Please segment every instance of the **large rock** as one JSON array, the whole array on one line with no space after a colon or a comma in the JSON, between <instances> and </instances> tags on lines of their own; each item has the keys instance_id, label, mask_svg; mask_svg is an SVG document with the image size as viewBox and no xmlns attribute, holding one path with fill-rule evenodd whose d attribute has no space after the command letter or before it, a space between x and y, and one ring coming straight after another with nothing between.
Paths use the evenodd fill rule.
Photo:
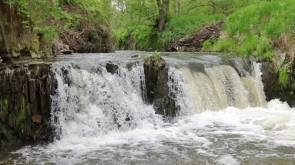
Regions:
<instances>
[{"instance_id":1,"label":"large rock","mask_svg":"<svg viewBox=\"0 0 295 165\"><path fill-rule=\"evenodd\" d=\"M50 96L51 92L53 91L51 85L52 81L50 69L50 65L46 64L13 64L9 65L0 65L0 145L29 143L33 142L46 141L50 140L51 136L51 129L49 124L50 118L51 105Z\"/></svg>"},{"instance_id":2,"label":"large rock","mask_svg":"<svg viewBox=\"0 0 295 165\"><path fill-rule=\"evenodd\" d=\"M149 103L153 104L155 109L157 113L162 115L166 118L168 118L175 117L177 113L177 108L174 99L169 96L168 75L168 66L164 59L154 56L152 56L144 60L144 71L145 75L146 91L146 101Z\"/></svg>"}]
</instances>

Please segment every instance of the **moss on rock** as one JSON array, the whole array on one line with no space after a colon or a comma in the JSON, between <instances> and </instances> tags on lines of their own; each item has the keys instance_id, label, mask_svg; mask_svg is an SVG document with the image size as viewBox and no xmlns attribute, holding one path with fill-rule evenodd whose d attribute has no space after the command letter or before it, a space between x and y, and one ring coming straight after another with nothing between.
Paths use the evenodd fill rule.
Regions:
<instances>
[{"instance_id":1,"label":"moss on rock","mask_svg":"<svg viewBox=\"0 0 295 165\"><path fill-rule=\"evenodd\" d=\"M35 143L43 140L47 141L51 139L51 128L49 124L51 106L50 95L52 90L51 87L52 82L51 77L50 65L46 64L16 64L12 65L8 65L0 68L0 94L1 92L0 101L0 138L1 140L0 145L30 143Z\"/></svg>"}]
</instances>

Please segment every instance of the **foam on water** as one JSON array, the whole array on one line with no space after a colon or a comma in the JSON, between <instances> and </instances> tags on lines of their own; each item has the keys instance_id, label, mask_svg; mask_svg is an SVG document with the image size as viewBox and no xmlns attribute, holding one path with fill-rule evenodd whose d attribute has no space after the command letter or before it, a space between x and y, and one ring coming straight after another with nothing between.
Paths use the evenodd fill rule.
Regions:
<instances>
[{"instance_id":1,"label":"foam on water","mask_svg":"<svg viewBox=\"0 0 295 165\"><path fill-rule=\"evenodd\" d=\"M238 164L242 162L248 162L257 159L261 161L276 160L280 160L292 162L295 158L295 111L287 105L277 100L274 100L268 103L266 107L261 107L241 109L229 107L221 111L207 111L190 116L186 116L173 123L169 123L155 126L154 124L146 123L140 127L127 131L114 131L102 136L67 137L45 146L27 147L17 152L25 156L27 160L35 163L46 162L50 162L59 164L88 163L93 162L103 164L130 164L134 163L147 164L175 164L179 163L190 164L196 162L214 164Z\"/></svg>"}]
</instances>

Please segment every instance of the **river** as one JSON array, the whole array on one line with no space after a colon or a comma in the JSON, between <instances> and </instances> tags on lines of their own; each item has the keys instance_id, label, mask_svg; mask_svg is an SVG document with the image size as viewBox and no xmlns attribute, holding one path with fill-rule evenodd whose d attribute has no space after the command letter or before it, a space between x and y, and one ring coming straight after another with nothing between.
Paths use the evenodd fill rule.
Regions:
<instances>
[{"instance_id":1,"label":"river","mask_svg":"<svg viewBox=\"0 0 295 165\"><path fill-rule=\"evenodd\" d=\"M169 90L176 102L179 111L174 119L167 120L157 114L153 106L146 103L144 88L145 84L143 62L139 52L120 52L111 54L78 54L68 57L64 57L59 61L54 63L52 68L57 82L57 88L55 93L52 97L52 106L51 123L55 130L55 139L52 143L33 146L26 146L0 155L0 164L121 164L146 164L150 165L159 164L219 164L234 165L261 164L265 165L274 164L295 164L295 110L279 100L266 101L261 80L260 65L252 61L247 68L243 66L235 67L224 62L221 57L210 55L205 55L178 57L178 55L164 56L169 65ZM105 68L105 64L110 61L118 67L116 73L109 73Z\"/></svg>"}]
</instances>

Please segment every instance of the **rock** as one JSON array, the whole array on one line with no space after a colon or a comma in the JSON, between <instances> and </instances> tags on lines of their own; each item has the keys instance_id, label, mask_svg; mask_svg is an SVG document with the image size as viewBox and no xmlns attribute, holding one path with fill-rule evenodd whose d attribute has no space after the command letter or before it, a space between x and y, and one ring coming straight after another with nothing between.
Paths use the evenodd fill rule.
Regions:
<instances>
[{"instance_id":1,"label":"rock","mask_svg":"<svg viewBox=\"0 0 295 165\"><path fill-rule=\"evenodd\" d=\"M5 122L6 121L8 116L7 112L2 112L4 111L0 112L0 121Z\"/></svg>"},{"instance_id":2,"label":"rock","mask_svg":"<svg viewBox=\"0 0 295 165\"><path fill-rule=\"evenodd\" d=\"M74 53L72 52L74 51L70 50L69 45L64 44L63 41L59 40L57 40L53 42L53 50L54 54L58 55L63 54L68 55Z\"/></svg>"},{"instance_id":3,"label":"rock","mask_svg":"<svg viewBox=\"0 0 295 165\"><path fill-rule=\"evenodd\" d=\"M36 114L32 116L32 122L38 124L40 124L42 121L42 116L38 114Z\"/></svg>"},{"instance_id":4,"label":"rock","mask_svg":"<svg viewBox=\"0 0 295 165\"><path fill-rule=\"evenodd\" d=\"M272 62L265 61L263 62L262 63L262 69L261 69L263 74L262 77L262 81L264 85L264 89L266 97L268 101L274 99L279 99L282 101L286 101L291 107L295 106L295 85L293 79L295 79L295 75L292 74L290 75L288 84L286 85L285 86L279 83L279 74L276 68L276 64ZM293 66L294 68L295 70L295 66Z\"/></svg>"},{"instance_id":5,"label":"rock","mask_svg":"<svg viewBox=\"0 0 295 165\"><path fill-rule=\"evenodd\" d=\"M68 55L73 53L73 51L69 50L64 50L60 52L63 54Z\"/></svg>"},{"instance_id":6,"label":"rock","mask_svg":"<svg viewBox=\"0 0 295 165\"><path fill-rule=\"evenodd\" d=\"M169 96L168 77L168 68L167 64L163 58L159 58L154 56L151 56L144 61L144 71L145 75L146 91L146 101L149 103L153 104L155 109L156 109L156 113L163 115L164 117L168 119L172 117L175 117L177 112L177 108L175 102L175 100Z\"/></svg>"},{"instance_id":7,"label":"rock","mask_svg":"<svg viewBox=\"0 0 295 165\"><path fill-rule=\"evenodd\" d=\"M54 81L51 77L51 73L50 64L6 64L0 68L0 126L2 127L0 130L0 136L1 140L0 145L19 143L29 143L33 142L36 143L42 141L47 141L51 140L52 134L52 129L49 123L50 119L51 105L50 95L53 90L52 85Z\"/></svg>"},{"instance_id":8,"label":"rock","mask_svg":"<svg viewBox=\"0 0 295 165\"><path fill-rule=\"evenodd\" d=\"M106 68L107 72L114 74L119 72L118 71L119 67L116 65L110 62L109 61L106 65Z\"/></svg>"},{"instance_id":9,"label":"rock","mask_svg":"<svg viewBox=\"0 0 295 165\"><path fill-rule=\"evenodd\" d=\"M137 53L136 55L132 55L131 58L139 58L140 57Z\"/></svg>"}]
</instances>

